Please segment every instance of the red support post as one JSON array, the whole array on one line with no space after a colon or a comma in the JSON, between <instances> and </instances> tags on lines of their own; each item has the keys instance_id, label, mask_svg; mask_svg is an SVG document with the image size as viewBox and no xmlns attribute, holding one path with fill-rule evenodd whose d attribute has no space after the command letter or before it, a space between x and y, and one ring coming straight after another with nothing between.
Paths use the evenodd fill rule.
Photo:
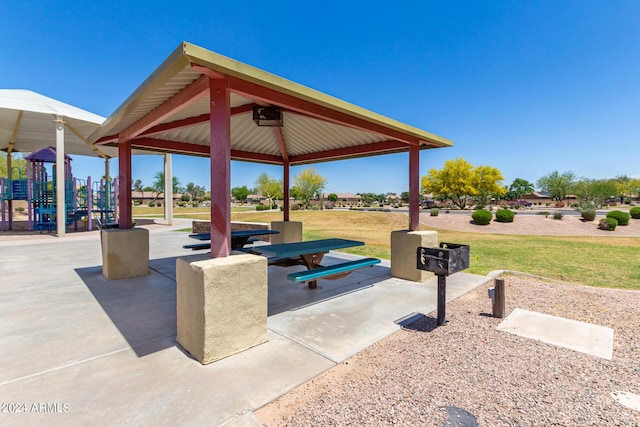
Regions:
<instances>
[{"instance_id":1,"label":"red support post","mask_svg":"<svg viewBox=\"0 0 640 427\"><path fill-rule=\"evenodd\" d=\"M419 171L419 155L420 151L418 146L413 145L409 147L409 224L410 231L418 231L420 222L419 217L420 184Z\"/></svg>"},{"instance_id":2,"label":"red support post","mask_svg":"<svg viewBox=\"0 0 640 427\"><path fill-rule=\"evenodd\" d=\"M289 192L290 186L290 165L288 160L286 160L283 165L283 221L290 221L290 190Z\"/></svg>"},{"instance_id":3,"label":"red support post","mask_svg":"<svg viewBox=\"0 0 640 427\"><path fill-rule=\"evenodd\" d=\"M211 258L227 257L231 250L230 223L231 219L230 194L230 168L231 154L230 143L231 139L230 120L230 93L226 76L219 79L209 78L210 108L210 161L211 191Z\"/></svg>"},{"instance_id":4,"label":"red support post","mask_svg":"<svg viewBox=\"0 0 640 427\"><path fill-rule=\"evenodd\" d=\"M131 141L118 141L118 163L119 173L118 178L120 183L119 192L119 203L120 207L119 228L122 229L129 229L133 227L132 216L132 199L131 195L132 181L132 165Z\"/></svg>"}]
</instances>

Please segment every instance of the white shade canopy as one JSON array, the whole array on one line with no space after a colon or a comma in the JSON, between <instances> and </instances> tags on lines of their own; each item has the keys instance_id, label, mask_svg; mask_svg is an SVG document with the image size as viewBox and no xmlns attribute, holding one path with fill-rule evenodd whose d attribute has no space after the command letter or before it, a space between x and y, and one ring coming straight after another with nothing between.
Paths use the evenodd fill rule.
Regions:
<instances>
[{"instance_id":1,"label":"white shade canopy","mask_svg":"<svg viewBox=\"0 0 640 427\"><path fill-rule=\"evenodd\" d=\"M46 146L55 145L56 137L55 126L53 122L57 116L62 116L67 131L64 133L65 153L87 156L108 158L117 156L117 150L109 147L97 147L86 143L86 137L98 128L105 118L70 105L28 90L16 89L0 89L0 150L8 152L31 152Z\"/></svg>"}]
</instances>

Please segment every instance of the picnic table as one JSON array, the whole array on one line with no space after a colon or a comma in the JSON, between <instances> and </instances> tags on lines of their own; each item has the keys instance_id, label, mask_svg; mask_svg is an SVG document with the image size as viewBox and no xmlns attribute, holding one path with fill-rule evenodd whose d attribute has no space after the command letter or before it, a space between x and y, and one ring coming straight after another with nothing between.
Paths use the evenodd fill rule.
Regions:
<instances>
[{"instance_id":1,"label":"picnic table","mask_svg":"<svg viewBox=\"0 0 640 427\"><path fill-rule=\"evenodd\" d=\"M232 249L241 249L248 243L251 237L256 236L275 234L279 234L279 230L259 229L251 229L249 230L235 230L231 231L231 245ZM198 233L196 234L190 234L189 237L195 239L203 241L212 239L210 233ZM202 243L200 244L184 245L183 248L195 250L202 249L207 249L211 244Z\"/></svg>"},{"instance_id":2,"label":"picnic table","mask_svg":"<svg viewBox=\"0 0 640 427\"><path fill-rule=\"evenodd\" d=\"M338 238L330 238L317 240L289 243L266 245L252 248L250 252L269 256L269 264L286 266L295 265L304 265L308 271L291 273L288 278L297 282L307 282L310 289L317 288L317 279L344 276L356 269L375 264L381 260L370 258L365 258L332 266L324 267L320 264L325 254L333 250L365 245L364 242Z\"/></svg>"}]
</instances>

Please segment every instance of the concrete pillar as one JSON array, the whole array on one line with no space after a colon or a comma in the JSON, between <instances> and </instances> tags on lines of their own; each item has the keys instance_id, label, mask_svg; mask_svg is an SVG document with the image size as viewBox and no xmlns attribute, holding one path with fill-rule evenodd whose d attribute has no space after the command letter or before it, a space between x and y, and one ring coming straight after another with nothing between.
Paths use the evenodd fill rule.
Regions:
<instances>
[{"instance_id":1,"label":"concrete pillar","mask_svg":"<svg viewBox=\"0 0 640 427\"><path fill-rule=\"evenodd\" d=\"M149 230L141 228L132 228L130 229L107 229L101 230L102 257L103 266L102 273L107 280L113 280L149 275Z\"/></svg>"},{"instance_id":2,"label":"concrete pillar","mask_svg":"<svg viewBox=\"0 0 640 427\"><path fill-rule=\"evenodd\" d=\"M56 212L57 234L58 237L64 237L66 233L66 206L65 183L65 155L64 151L65 147L64 132L64 123L62 115L57 115L54 121L56 128L56 186L55 190L56 194Z\"/></svg>"},{"instance_id":3,"label":"concrete pillar","mask_svg":"<svg viewBox=\"0 0 640 427\"><path fill-rule=\"evenodd\" d=\"M391 276L416 282L425 282L433 277L433 273L417 269L417 247L438 247L438 233L435 231L419 231L399 230L391 232Z\"/></svg>"},{"instance_id":4,"label":"concrete pillar","mask_svg":"<svg viewBox=\"0 0 640 427\"><path fill-rule=\"evenodd\" d=\"M268 267L266 258L249 254L233 255L212 259L206 254L178 258L176 265L177 301L176 311L177 317L177 342L196 359L204 365L232 355L268 341L267 330L268 286Z\"/></svg>"},{"instance_id":5,"label":"concrete pillar","mask_svg":"<svg viewBox=\"0 0 640 427\"><path fill-rule=\"evenodd\" d=\"M299 242L302 241L302 222L290 221L271 221L271 229L279 231L279 234L275 234L271 235L271 244Z\"/></svg>"}]
</instances>

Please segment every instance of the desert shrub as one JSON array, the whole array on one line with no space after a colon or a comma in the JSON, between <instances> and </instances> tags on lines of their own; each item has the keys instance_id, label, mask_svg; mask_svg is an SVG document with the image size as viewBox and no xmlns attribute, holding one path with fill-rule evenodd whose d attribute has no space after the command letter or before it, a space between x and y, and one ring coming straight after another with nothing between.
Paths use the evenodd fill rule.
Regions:
<instances>
[{"instance_id":1,"label":"desert shrub","mask_svg":"<svg viewBox=\"0 0 640 427\"><path fill-rule=\"evenodd\" d=\"M586 221L594 221L596 216L596 212L595 209L587 208L581 210L581 217Z\"/></svg>"},{"instance_id":2,"label":"desert shrub","mask_svg":"<svg viewBox=\"0 0 640 427\"><path fill-rule=\"evenodd\" d=\"M25 208L21 206L17 207L15 209L16 212L20 212L21 213L25 211Z\"/></svg>"},{"instance_id":3,"label":"desert shrub","mask_svg":"<svg viewBox=\"0 0 640 427\"><path fill-rule=\"evenodd\" d=\"M537 215L543 215L548 216L549 214L549 212L547 211L541 211L537 212Z\"/></svg>"},{"instance_id":4,"label":"desert shrub","mask_svg":"<svg viewBox=\"0 0 640 427\"><path fill-rule=\"evenodd\" d=\"M138 206L142 205L142 201L140 200L134 200L133 202L134 206Z\"/></svg>"},{"instance_id":5,"label":"desert shrub","mask_svg":"<svg viewBox=\"0 0 640 427\"><path fill-rule=\"evenodd\" d=\"M472 218L475 224L482 225L486 225L490 223L492 219L492 213L486 210L480 209L481 210L477 210L472 214Z\"/></svg>"},{"instance_id":6,"label":"desert shrub","mask_svg":"<svg viewBox=\"0 0 640 427\"><path fill-rule=\"evenodd\" d=\"M290 208L291 208L292 211L296 211L300 210L300 206L301 205L293 203L295 204L292 204Z\"/></svg>"},{"instance_id":7,"label":"desert shrub","mask_svg":"<svg viewBox=\"0 0 640 427\"><path fill-rule=\"evenodd\" d=\"M261 211L268 210L269 208L269 207L261 203L257 205L256 206L256 211Z\"/></svg>"},{"instance_id":8,"label":"desert shrub","mask_svg":"<svg viewBox=\"0 0 640 427\"><path fill-rule=\"evenodd\" d=\"M553 218L556 220L562 220L563 216L562 212L558 211L555 211L553 215Z\"/></svg>"},{"instance_id":9,"label":"desert shrub","mask_svg":"<svg viewBox=\"0 0 640 427\"><path fill-rule=\"evenodd\" d=\"M506 209L496 210L496 221L503 223L510 223L514 221L515 213L510 210Z\"/></svg>"},{"instance_id":10,"label":"desert shrub","mask_svg":"<svg viewBox=\"0 0 640 427\"><path fill-rule=\"evenodd\" d=\"M630 216L635 219L640 219L640 207L632 207L630 210Z\"/></svg>"},{"instance_id":11,"label":"desert shrub","mask_svg":"<svg viewBox=\"0 0 640 427\"><path fill-rule=\"evenodd\" d=\"M614 231L618 224L617 220L614 218L604 218L600 220L598 227L600 229L608 231Z\"/></svg>"},{"instance_id":12,"label":"desert shrub","mask_svg":"<svg viewBox=\"0 0 640 427\"><path fill-rule=\"evenodd\" d=\"M439 214L440 209L436 207L430 209L430 216L438 216Z\"/></svg>"},{"instance_id":13,"label":"desert shrub","mask_svg":"<svg viewBox=\"0 0 640 427\"><path fill-rule=\"evenodd\" d=\"M320 210L320 206L318 205L312 205L307 208L310 210Z\"/></svg>"},{"instance_id":14,"label":"desert shrub","mask_svg":"<svg viewBox=\"0 0 640 427\"><path fill-rule=\"evenodd\" d=\"M150 207L154 207L157 205L153 202L149 202L148 205Z\"/></svg>"},{"instance_id":15,"label":"desert shrub","mask_svg":"<svg viewBox=\"0 0 640 427\"><path fill-rule=\"evenodd\" d=\"M617 210L609 212L606 215L607 218L615 218L618 224L617 225L623 226L628 225L630 219L630 215L627 213L622 211Z\"/></svg>"}]
</instances>

